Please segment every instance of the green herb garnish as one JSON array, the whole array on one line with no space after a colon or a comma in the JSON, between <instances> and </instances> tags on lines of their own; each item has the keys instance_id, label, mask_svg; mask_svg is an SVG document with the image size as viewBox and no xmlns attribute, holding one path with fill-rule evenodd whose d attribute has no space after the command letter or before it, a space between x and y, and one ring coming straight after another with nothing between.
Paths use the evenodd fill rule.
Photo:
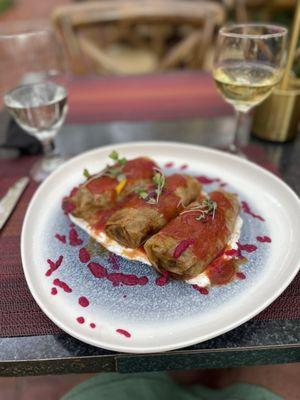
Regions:
<instances>
[{"instance_id":1,"label":"green herb garnish","mask_svg":"<svg viewBox=\"0 0 300 400\"><path fill-rule=\"evenodd\" d=\"M103 175L107 176L113 179L117 179L119 182L125 179L126 177L124 173L123 172L123 168L127 161L126 158L119 158L119 154L114 149L109 156L115 163L115 165L111 166L108 165L105 169L103 173Z\"/></svg>"},{"instance_id":2,"label":"green herb garnish","mask_svg":"<svg viewBox=\"0 0 300 400\"><path fill-rule=\"evenodd\" d=\"M91 177L91 175L87 169L85 167L83 171L83 176L87 178L87 179Z\"/></svg>"},{"instance_id":3,"label":"green herb garnish","mask_svg":"<svg viewBox=\"0 0 300 400\"><path fill-rule=\"evenodd\" d=\"M156 171L153 177L153 181L157 187L156 187L155 191L156 195L156 203L158 203L159 199L160 196L163 190L165 183L165 176L162 171L156 168L155 167L155 171Z\"/></svg>"},{"instance_id":4,"label":"green herb garnish","mask_svg":"<svg viewBox=\"0 0 300 400\"><path fill-rule=\"evenodd\" d=\"M212 215L213 220L215 216L215 212L217 208L217 203L208 198L206 198L201 202L194 205L191 208L184 211L181 214L187 213L194 212L200 213L200 215L195 218L198 221L205 221L207 216Z\"/></svg>"},{"instance_id":5,"label":"green herb garnish","mask_svg":"<svg viewBox=\"0 0 300 400\"><path fill-rule=\"evenodd\" d=\"M153 183L155 184L155 188L152 192L148 192L144 189L138 188L136 191L140 198L144 199L147 203L152 204L158 204L159 200L159 198L162 192L165 185L165 176L161 170L157 168L154 168L155 173L152 179Z\"/></svg>"}]
</instances>

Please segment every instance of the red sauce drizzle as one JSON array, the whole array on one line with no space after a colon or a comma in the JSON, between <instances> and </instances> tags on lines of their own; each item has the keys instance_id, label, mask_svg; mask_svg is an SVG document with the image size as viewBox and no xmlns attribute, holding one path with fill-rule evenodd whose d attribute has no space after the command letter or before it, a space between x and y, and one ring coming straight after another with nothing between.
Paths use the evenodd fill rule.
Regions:
<instances>
[{"instance_id":1,"label":"red sauce drizzle","mask_svg":"<svg viewBox=\"0 0 300 400\"><path fill-rule=\"evenodd\" d=\"M79 297L78 302L80 306L84 307L88 307L90 303L89 304L89 300L84 296L80 296L82 297Z\"/></svg>"},{"instance_id":2,"label":"red sauce drizzle","mask_svg":"<svg viewBox=\"0 0 300 400\"><path fill-rule=\"evenodd\" d=\"M83 242L83 240L79 238L78 234L74 227L72 227L69 232L69 242L71 246L78 246L82 244Z\"/></svg>"},{"instance_id":3,"label":"red sauce drizzle","mask_svg":"<svg viewBox=\"0 0 300 400\"><path fill-rule=\"evenodd\" d=\"M250 215L254 218L258 219L262 221L265 221L265 219L259 215L252 212L252 210L251 210L249 205L246 201L242 201L241 203L242 207L242 210L246 213Z\"/></svg>"},{"instance_id":4,"label":"red sauce drizzle","mask_svg":"<svg viewBox=\"0 0 300 400\"><path fill-rule=\"evenodd\" d=\"M97 328L96 327L96 324L94 323L90 323L90 327L93 329Z\"/></svg>"},{"instance_id":5,"label":"red sauce drizzle","mask_svg":"<svg viewBox=\"0 0 300 400\"><path fill-rule=\"evenodd\" d=\"M62 208L65 214L71 213L76 208L74 204L66 199L69 199L66 197L64 197L62 201Z\"/></svg>"},{"instance_id":6,"label":"red sauce drizzle","mask_svg":"<svg viewBox=\"0 0 300 400\"><path fill-rule=\"evenodd\" d=\"M241 280L242 280L246 279L246 275L244 273L240 272L236 272L236 277Z\"/></svg>"},{"instance_id":7,"label":"red sauce drizzle","mask_svg":"<svg viewBox=\"0 0 300 400\"><path fill-rule=\"evenodd\" d=\"M156 277L155 284L158 286L164 286L168 283L170 274L168 271L164 271L161 276L160 275L157 279Z\"/></svg>"},{"instance_id":8,"label":"red sauce drizzle","mask_svg":"<svg viewBox=\"0 0 300 400\"><path fill-rule=\"evenodd\" d=\"M79 251L79 258L82 263L86 263L90 261L90 255L87 249L83 247Z\"/></svg>"},{"instance_id":9,"label":"red sauce drizzle","mask_svg":"<svg viewBox=\"0 0 300 400\"><path fill-rule=\"evenodd\" d=\"M192 288L199 292L200 294L204 295L208 295L209 293L208 289L199 286L195 284L193 286L192 284Z\"/></svg>"},{"instance_id":10,"label":"red sauce drizzle","mask_svg":"<svg viewBox=\"0 0 300 400\"><path fill-rule=\"evenodd\" d=\"M55 261L50 260L52 259L47 259L47 263L48 263L50 268L46 271L45 275L48 277L51 276L52 273L59 268L63 260L63 256L62 255Z\"/></svg>"},{"instance_id":11,"label":"red sauce drizzle","mask_svg":"<svg viewBox=\"0 0 300 400\"><path fill-rule=\"evenodd\" d=\"M95 262L90 262L88 265L89 270L90 270L94 277L99 278L105 278L112 282L113 286L118 286L122 284L129 286L134 286L139 285L143 286L147 284L149 279L145 276L139 277L133 274L126 274L118 272L110 273L108 273L107 269L101 265Z\"/></svg>"},{"instance_id":12,"label":"red sauce drizzle","mask_svg":"<svg viewBox=\"0 0 300 400\"><path fill-rule=\"evenodd\" d=\"M99 278L103 278L107 277L107 273L108 275L106 268L101 265L98 263L94 262L90 262L88 265L89 270L90 270L94 277Z\"/></svg>"},{"instance_id":13,"label":"red sauce drizzle","mask_svg":"<svg viewBox=\"0 0 300 400\"><path fill-rule=\"evenodd\" d=\"M174 250L173 255L173 256L175 259L179 258L184 251L191 245L194 244L194 240L182 240L176 247Z\"/></svg>"},{"instance_id":14,"label":"red sauce drizzle","mask_svg":"<svg viewBox=\"0 0 300 400\"><path fill-rule=\"evenodd\" d=\"M186 164L184 164L180 166L180 170L186 170L188 167L188 165Z\"/></svg>"},{"instance_id":15,"label":"red sauce drizzle","mask_svg":"<svg viewBox=\"0 0 300 400\"><path fill-rule=\"evenodd\" d=\"M56 295L58 292L56 288L54 286L51 290L51 294L54 295Z\"/></svg>"},{"instance_id":16,"label":"red sauce drizzle","mask_svg":"<svg viewBox=\"0 0 300 400\"><path fill-rule=\"evenodd\" d=\"M236 273L237 264L237 260L233 259L225 260L221 258L216 260L215 260L205 271L208 278L209 278L212 285L223 285L229 283L234 277Z\"/></svg>"},{"instance_id":17,"label":"red sauce drizzle","mask_svg":"<svg viewBox=\"0 0 300 400\"><path fill-rule=\"evenodd\" d=\"M79 324L83 324L85 321L84 317L79 317L76 319Z\"/></svg>"},{"instance_id":18,"label":"red sauce drizzle","mask_svg":"<svg viewBox=\"0 0 300 400\"><path fill-rule=\"evenodd\" d=\"M113 286L118 286L121 284L132 286L140 285L143 286L147 284L148 283L148 279L146 276L138 277L137 276L132 274L115 273L111 273L107 275L107 279L112 282Z\"/></svg>"},{"instance_id":19,"label":"red sauce drizzle","mask_svg":"<svg viewBox=\"0 0 300 400\"><path fill-rule=\"evenodd\" d=\"M121 269L120 268L119 263L118 265L118 260L117 256L113 253L112 252L109 256L108 260L111 265L112 265L112 269L117 270Z\"/></svg>"},{"instance_id":20,"label":"red sauce drizzle","mask_svg":"<svg viewBox=\"0 0 300 400\"><path fill-rule=\"evenodd\" d=\"M130 338L131 336L131 334L127 331L123 329L116 329L116 332L120 334L126 336L124 337Z\"/></svg>"},{"instance_id":21,"label":"red sauce drizzle","mask_svg":"<svg viewBox=\"0 0 300 400\"><path fill-rule=\"evenodd\" d=\"M201 176L197 176L196 179L201 183L205 185L211 184L215 182L220 182L220 179L218 178L210 178L206 176L202 175Z\"/></svg>"},{"instance_id":22,"label":"red sauce drizzle","mask_svg":"<svg viewBox=\"0 0 300 400\"><path fill-rule=\"evenodd\" d=\"M175 165L174 164L173 162L169 162L165 164L165 168L171 168Z\"/></svg>"},{"instance_id":23,"label":"red sauce drizzle","mask_svg":"<svg viewBox=\"0 0 300 400\"><path fill-rule=\"evenodd\" d=\"M76 195L78 191L78 187L73 187L70 193L70 197L72 197Z\"/></svg>"},{"instance_id":24,"label":"red sauce drizzle","mask_svg":"<svg viewBox=\"0 0 300 400\"><path fill-rule=\"evenodd\" d=\"M257 241L264 243L271 243L272 241L270 237L266 236L258 236L256 237Z\"/></svg>"},{"instance_id":25,"label":"red sauce drizzle","mask_svg":"<svg viewBox=\"0 0 300 400\"><path fill-rule=\"evenodd\" d=\"M242 244L238 242L237 245L239 250L241 251L245 251L249 253L251 253L257 250L257 246L250 244Z\"/></svg>"},{"instance_id":26,"label":"red sauce drizzle","mask_svg":"<svg viewBox=\"0 0 300 400\"><path fill-rule=\"evenodd\" d=\"M59 240L61 242L65 244L66 242L66 237L65 235L61 235L58 233L56 233L55 236L55 238Z\"/></svg>"},{"instance_id":27,"label":"red sauce drizzle","mask_svg":"<svg viewBox=\"0 0 300 400\"><path fill-rule=\"evenodd\" d=\"M63 289L65 292L70 293L72 292L72 290L68 285L68 284L64 282L57 278L53 280L53 285L57 286Z\"/></svg>"}]
</instances>

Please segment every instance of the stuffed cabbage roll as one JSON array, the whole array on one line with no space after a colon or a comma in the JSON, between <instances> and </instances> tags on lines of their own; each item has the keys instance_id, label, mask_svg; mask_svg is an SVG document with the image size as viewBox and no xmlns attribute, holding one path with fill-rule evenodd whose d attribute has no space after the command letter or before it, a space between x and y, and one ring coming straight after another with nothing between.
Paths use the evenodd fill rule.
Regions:
<instances>
[{"instance_id":1,"label":"stuffed cabbage roll","mask_svg":"<svg viewBox=\"0 0 300 400\"><path fill-rule=\"evenodd\" d=\"M149 237L160 230L169 221L176 216L192 201L196 199L200 192L201 186L199 182L193 177L177 174L172 175L165 178L162 173L156 171L152 184L149 185L138 193L132 193L121 208L111 215L106 224L105 231L109 236L124 246L131 248L137 248L143 244Z\"/></svg>"},{"instance_id":2,"label":"stuffed cabbage roll","mask_svg":"<svg viewBox=\"0 0 300 400\"><path fill-rule=\"evenodd\" d=\"M128 161L118 162L111 166L109 166L98 174L90 177L76 189L72 191L70 196L64 199L63 208L69 208L74 216L90 221L94 218L96 212L112 207L117 203L122 202L125 197L132 191L150 182L154 174L154 170L157 166L155 162L148 158L144 157L140 157Z\"/></svg>"},{"instance_id":3,"label":"stuffed cabbage roll","mask_svg":"<svg viewBox=\"0 0 300 400\"><path fill-rule=\"evenodd\" d=\"M193 278L199 275L220 253L224 249L232 234L239 214L239 203L236 195L222 191L215 191L209 194L209 198L200 195L197 200L189 205L185 210L145 243L144 248L151 263L160 273L169 272L173 277L186 280Z\"/></svg>"}]
</instances>

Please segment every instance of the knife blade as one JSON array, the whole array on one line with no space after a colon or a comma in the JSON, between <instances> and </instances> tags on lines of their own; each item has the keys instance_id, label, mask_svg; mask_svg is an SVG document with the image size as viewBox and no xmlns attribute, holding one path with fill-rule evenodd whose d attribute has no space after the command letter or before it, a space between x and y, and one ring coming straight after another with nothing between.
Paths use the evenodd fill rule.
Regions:
<instances>
[{"instance_id":1,"label":"knife blade","mask_svg":"<svg viewBox=\"0 0 300 400\"><path fill-rule=\"evenodd\" d=\"M1 230L10 216L16 205L19 199L29 182L29 178L27 177L22 177L10 187L6 194L4 195L0 201L0 230Z\"/></svg>"}]
</instances>

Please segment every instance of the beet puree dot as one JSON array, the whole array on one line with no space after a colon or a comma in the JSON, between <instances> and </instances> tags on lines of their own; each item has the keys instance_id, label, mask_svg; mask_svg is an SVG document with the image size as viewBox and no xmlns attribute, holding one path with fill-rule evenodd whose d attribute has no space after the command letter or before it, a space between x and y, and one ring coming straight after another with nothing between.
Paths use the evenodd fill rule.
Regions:
<instances>
[{"instance_id":1,"label":"beet puree dot","mask_svg":"<svg viewBox=\"0 0 300 400\"><path fill-rule=\"evenodd\" d=\"M79 324L83 324L85 321L86 320L82 317L79 317L76 319Z\"/></svg>"},{"instance_id":2,"label":"beet puree dot","mask_svg":"<svg viewBox=\"0 0 300 400\"><path fill-rule=\"evenodd\" d=\"M246 275L245 274L241 272L237 272L236 275L237 278L242 280L246 279Z\"/></svg>"},{"instance_id":3,"label":"beet puree dot","mask_svg":"<svg viewBox=\"0 0 300 400\"><path fill-rule=\"evenodd\" d=\"M51 290L51 294L54 295L56 295L58 292L56 288L54 286Z\"/></svg>"},{"instance_id":4,"label":"beet puree dot","mask_svg":"<svg viewBox=\"0 0 300 400\"><path fill-rule=\"evenodd\" d=\"M131 334L127 331L123 329L117 329L116 332L120 334L126 336L124 337L130 338L131 336Z\"/></svg>"},{"instance_id":5,"label":"beet puree dot","mask_svg":"<svg viewBox=\"0 0 300 400\"><path fill-rule=\"evenodd\" d=\"M81 307L85 307L89 306L89 300L84 296L80 296L82 297L79 297L78 301L79 305L83 306Z\"/></svg>"},{"instance_id":6,"label":"beet puree dot","mask_svg":"<svg viewBox=\"0 0 300 400\"><path fill-rule=\"evenodd\" d=\"M174 164L173 162L169 162L165 164L165 168L171 168L175 165Z\"/></svg>"},{"instance_id":7,"label":"beet puree dot","mask_svg":"<svg viewBox=\"0 0 300 400\"><path fill-rule=\"evenodd\" d=\"M61 235L58 233L56 233L55 236L55 238L59 240L61 242L65 244L66 242L66 237L65 235Z\"/></svg>"},{"instance_id":8,"label":"beet puree dot","mask_svg":"<svg viewBox=\"0 0 300 400\"><path fill-rule=\"evenodd\" d=\"M188 167L188 165L186 164L184 164L180 166L180 170L186 170Z\"/></svg>"},{"instance_id":9,"label":"beet puree dot","mask_svg":"<svg viewBox=\"0 0 300 400\"><path fill-rule=\"evenodd\" d=\"M84 247L79 250L79 258L81 262L86 263L90 261L90 255L86 248L85 249Z\"/></svg>"},{"instance_id":10,"label":"beet puree dot","mask_svg":"<svg viewBox=\"0 0 300 400\"><path fill-rule=\"evenodd\" d=\"M208 295L209 293L209 292L206 288L198 286L199 285L194 284L193 286L192 284L193 289L197 290L200 293L204 295Z\"/></svg>"},{"instance_id":11,"label":"beet puree dot","mask_svg":"<svg viewBox=\"0 0 300 400\"><path fill-rule=\"evenodd\" d=\"M258 236L256 237L257 241L264 243L264 242L267 243L271 243L271 238L267 236Z\"/></svg>"},{"instance_id":12,"label":"beet puree dot","mask_svg":"<svg viewBox=\"0 0 300 400\"><path fill-rule=\"evenodd\" d=\"M90 327L93 329L96 328L96 324L94 323L90 323Z\"/></svg>"}]
</instances>

